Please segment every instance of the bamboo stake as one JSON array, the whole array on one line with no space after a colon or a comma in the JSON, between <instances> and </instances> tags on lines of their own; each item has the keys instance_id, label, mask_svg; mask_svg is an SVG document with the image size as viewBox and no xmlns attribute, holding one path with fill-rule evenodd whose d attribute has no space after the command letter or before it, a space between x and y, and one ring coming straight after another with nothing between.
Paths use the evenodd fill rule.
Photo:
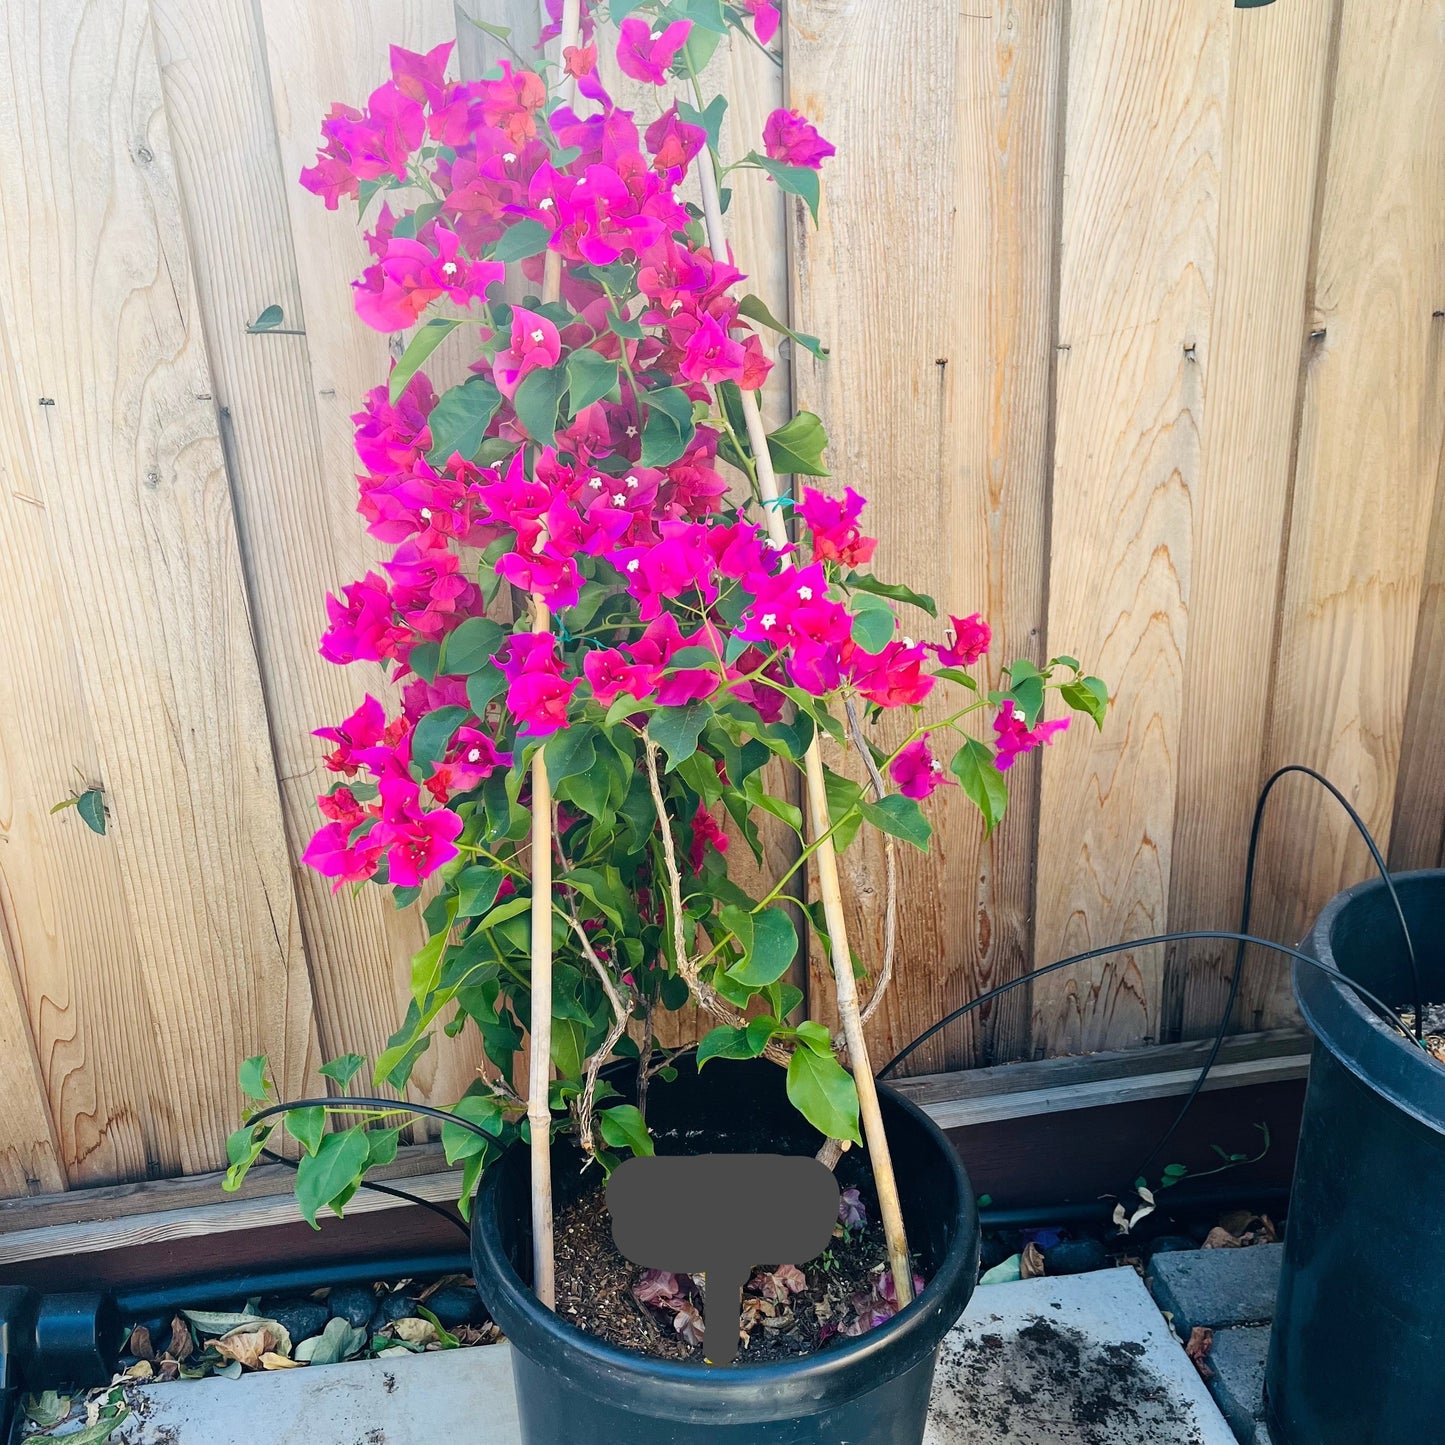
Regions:
<instances>
[{"instance_id":1,"label":"bamboo stake","mask_svg":"<svg viewBox=\"0 0 1445 1445\"><path fill-rule=\"evenodd\" d=\"M859 1098L860 1116L871 1161L899 1309L913 1300L912 1273L894 1169L882 1119L857 998L835 850L831 836L820 742L816 731L804 759L809 818L818 845L815 855L831 948L831 961L841 1022ZM789 539L756 392L741 390L740 397L768 535L774 546L785 547ZM714 256L722 261L728 254L716 174L710 152L699 170L707 237Z\"/></svg>"},{"instance_id":2,"label":"bamboo stake","mask_svg":"<svg viewBox=\"0 0 1445 1445\"><path fill-rule=\"evenodd\" d=\"M552 938L552 813L550 785L542 747L537 749L531 763L532 805L531 852L532 893L530 912L531 936L531 1012L527 1119L529 1123L533 1241L534 1291L541 1304L555 1310L555 1253L554 1248L550 1094L553 979ZM564 0L558 56L577 44L580 27L580 0ZM545 252L542 297L544 303L557 301L560 295L561 255L551 250ZM551 635L551 614L542 596L531 595L532 633ZM545 545L545 531L537 545Z\"/></svg>"}]
</instances>

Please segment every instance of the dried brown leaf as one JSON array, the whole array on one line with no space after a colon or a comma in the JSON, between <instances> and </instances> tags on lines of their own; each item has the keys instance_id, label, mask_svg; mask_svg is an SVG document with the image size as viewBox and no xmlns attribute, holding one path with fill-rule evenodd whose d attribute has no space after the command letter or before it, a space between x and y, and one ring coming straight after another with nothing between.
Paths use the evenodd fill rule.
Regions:
<instances>
[{"instance_id":1,"label":"dried brown leaf","mask_svg":"<svg viewBox=\"0 0 1445 1445\"><path fill-rule=\"evenodd\" d=\"M1213 1330L1197 1326L1192 1329L1189 1339L1185 1345L1186 1353L1195 1366L1202 1379L1208 1381L1214 1377L1214 1370L1205 1362L1212 1348L1213 1338Z\"/></svg>"},{"instance_id":2,"label":"dried brown leaf","mask_svg":"<svg viewBox=\"0 0 1445 1445\"><path fill-rule=\"evenodd\" d=\"M183 1363L195 1353L195 1343L190 1329L182 1317L176 1316L172 1321L170 1340L165 1353L178 1362Z\"/></svg>"},{"instance_id":3,"label":"dried brown leaf","mask_svg":"<svg viewBox=\"0 0 1445 1445\"><path fill-rule=\"evenodd\" d=\"M128 1352L142 1361L154 1361L156 1356L149 1329L144 1325L136 1325L131 1332L128 1343Z\"/></svg>"},{"instance_id":4,"label":"dried brown leaf","mask_svg":"<svg viewBox=\"0 0 1445 1445\"><path fill-rule=\"evenodd\" d=\"M153 1364L148 1360L139 1360L124 1372L124 1379L136 1381L147 1381L154 1378L155 1372Z\"/></svg>"},{"instance_id":5,"label":"dried brown leaf","mask_svg":"<svg viewBox=\"0 0 1445 1445\"><path fill-rule=\"evenodd\" d=\"M419 1318L406 1317L393 1322L392 1328L395 1335L410 1344L424 1345L438 1341L436 1328L431 1321Z\"/></svg>"},{"instance_id":6,"label":"dried brown leaf","mask_svg":"<svg viewBox=\"0 0 1445 1445\"><path fill-rule=\"evenodd\" d=\"M225 1358L236 1361L245 1368L262 1369L262 1357L270 1353L281 1353L282 1347L289 1354L290 1342L279 1326L269 1322L254 1330L237 1330L213 1342L213 1347Z\"/></svg>"},{"instance_id":7,"label":"dried brown leaf","mask_svg":"<svg viewBox=\"0 0 1445 1445\"><path fill-rule=\"evenodd\" d=\"M1217 1226L1211 1230L1202 1243L1201 1248L1207 1249L1224 1248L1240 1248L1240 1240L1227 1229L1223 1227Z\"/></svg>"},{"instance_id":8,"label":"dried brown leaf","mask_svg":"<svg viewBox=\"0 0 1445 1445\"><path fill-rule=\"evenodd\" d=\"M298 1368L304 1367L302 1363L273 1351L269 1351L260 1356L260 1364L263 1369L272 1370Z\"/></svg>"},{"instance_id":9,"label":"dried brown leaf","mask_svg":"<svg viewBox=\"0 0 1445 1445\"><path fill-rule=\"evenodd\" d=\"M1020 1258L1020 1279L1040 1278L1045 1275L1045 1263L1043 1253L1036 1242L1030 1242L1023 1251Z\"/></svg>"}]
</instances>

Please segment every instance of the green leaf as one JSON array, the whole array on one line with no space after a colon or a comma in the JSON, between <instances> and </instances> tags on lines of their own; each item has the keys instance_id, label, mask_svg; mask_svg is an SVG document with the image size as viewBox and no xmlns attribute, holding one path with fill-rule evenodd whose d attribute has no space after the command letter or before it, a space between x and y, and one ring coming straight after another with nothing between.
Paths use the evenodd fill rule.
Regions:
<instances>
[{"instance_id":1,"label":"green leaf","mask_svg":"<svg viewBox=\"0 0 1445 1445\"><path fill-rule=\"evenodd\" d=\"M666 387L644 393L642 400L649 410L660 410L668 416L681 428L691 424L693 413L693 403L684 390L677 387Z\"/></svg>"},{"instance_id":2,"label":"green leaf","mask_svg":"<svg viewBox=\"0 0 1445 1445\"><path fill-rule=\"evenodd\" d=\"M610 331L621 338L637 340L642 339L645 334L642 324L636 319L614 312L609 312L607 316L607 324Z\"/></svg>"},{"instance_id":3,"label":"green leaf","mask_svg":"<svg viewBox=\"0 0 1445 1445\"><path fill-rule=\"evenodd\" d=\"M642 430L641 465L651 467L664 467L678 460L686 451L695 433L695 427L691 420L682 428L666 413L656 408L648 411Z\"/></svg>"},{"instance_id":4,"label":"green leaf","mask_svg":"<svg viewBox=\"0 0 1445 1445\"><path fill-rule=\"evenodd\" d=\"M849 601L853 615L851 635L856 643L870 653L879 653L892 641L896 630L897 620L892 608L881 598L865 591L857 594Z\"/></svg>"},{"instance_id":5,"label":"green leaf","mask_svg":"<svg viewBox=\"0 0 1445 1445\"><path fill-rule=\"evenodd\" d=\"M264 308L254 321L246 329L251 332L263 332L272 330L281 325L284 320L284 313L282 307L276 304L271 304Z\"/></svg>"},{"instance_id":6,"label":"green leaf","mask_svg":"<svg viewBox=\"0 0 1445 1445\"><path fill-rule=\"evenodd\" d=\"M796 931L786 912L778 907L770 907L752 916L752 938L742 961L728 971L735 980L749 987L762 988L774 982L787 972L796 954L798 943ZM728 910L723 910L726 923Z\"/></svg>"},{"instance_id":7,"label":"green leaf","mask_svg":"<svg viewBox=\"0 0 1445 1445\"><path fill-rule=\"evenodd\" d=\"M480 917L491 909L506 875L502 870L481 865L469 865L456 877L458 912L458 917Z\"/></svg>"},{"instance_id":8,"label":"green leaf","mask_svg":"<svg viewBox=\"0 0 1445 1445\"><path fill-rule=\"evenodd\" d=\"M473 460L500 405L501 395L496 386L486 378L475 376L443 393L429 417L432 445L426 456L433 467L443 468L453 454L459 454L467 461Z\"/></svg>"},{"instance_id":9,"label":"green leaf","mask_svg":"<svg viewBox=\"0 0 1445 1445\"><path fill-rule=\"evenodd\" d=\"M826 351L817 337L797 332L776 318L761 298L752 293L742 298L737 309L741 314L791 338L820 359L826 356Z\"/></svg>"},{"instance_id":10,"label":"green leaf","mask_svg":"<svg viewBox=\"0 0 1445 1445\"><path fill-rule=\"evenodd\" d=\"M1013 700L1022 716L1026 727L1032 728L1043 708L1045 697L1044 681L1032 663L1024 659L1018 659L1008 669L1011 686L1004 695Z\"/></svg>"},{"instance_id":11,"label":"green leaf","mask_svg":"<svg viewBox=\"0 0 1445 1445\"><path fill-rule=\"evenodd\" d=\"M260 1129L259 1137L254 1126L245 1126L233 1132L227 1139L227 1155L229 1167L224 1178L222 1187L225 1192L233 1192L239 1189L250 1168L256 1161L267 1144L272 1131L271 1124Z\"/></svg>"},{"instance_id":12,"label":"green leaf","mask_svg":"<svg viewBox=\"0 0 1445 1445\"><path fill-rule=\"evenodd\" d=\"M878 828L926 852L933 829L916 801L901 794L890 794L876 802L865 801L862 805L863 815Z\"/></svg>"},{"instance_id":13,"label":"green leaf","mask_svg":"<svg viewBox=\"0 0 1445 1445\"><path fill-rule=\"evenodd\" d=\"M325 1133L326 1112L323 1106L312 1106L306 1108L290 1110L285 1116L287 1130L297 1142L301 1144L307 1154L315 1154Z\"/></svg>"},{"instance_id":14,"label":"green leaf","mask_svg":"<svg viewBox=\"0 0 1445 1445\"><path fill-rule=\"evenodd\" d=\"M571 418L612 391L618 382L618 363L603 357L593 350L585 348L573 352L567 359L565 368L568 382L568 414Z\"/></svg>"},{"instance_id":15,"label":"green leaf","mask_svg":"<svg viewBox=\"0 0 1445 1445\"><path fill-rule=\"evenodd\" d=\"M490 259L506 263L519 261L541 253L547 248L551 233L547 227L532 219L524 218L511 225L497 241Z\"/></svg>"},{"instance_id":16,"label":"green leaf","mask_svg":"<svg viewBox=\"0 0 1445 1445\"><path fill-rule=\"evenodd\" d=\"M92 787L81 793L75 803L77 811L90 829L98 835L105 835L107 826L102 790Z\"/></svg>"},{"instance_id":17,"label":"green leaf","mask_svg":"<svg viewBox=\"0 0 1445 1445\"><path fill-rule=\"evenodd\" d=\"M781 427L768 435L769 450L776 470L781 474L796 474L814 476L828 476L829 472L822 462L822 455L827 445L827 436L820 419L814 414L805 411L797 414Z\"/></svg>"},{"instance_id":18,"label":"green leaf","mask_svg":"<svg viewBox=\"0 0 1445 1445\"><path fill-rule=\"evenodd\" d=\"M438 930L413 957L411 969L411 991L414 998L421 1004L436 986L440 978L442 956L448 943L451 925L457 914L458 898L450 898L446 905L446 926Z\"/></svg>"},{"instance_id":19,"label":"green leaf","mask_svg":"<svg viewBox=\"0 0 1445 1445\"><path fill-rule=\"evenodd\" d=\"M94 1424L56 1438L63 1439L66 1445L107 1445L114 1433L127 1419L131 1412L129 1407L121 1405L115 1414L98 1419Z\"/></svg>"},{"instance_id":20,"label":"green leaf","mask_svg":"<svg viewBox=\"0 0 1445 1445\"><path fill-rule=\"evenodd\" d=\"M241 1090L246 1097L259 1101L265 1100L270 1092L270 1086L266 1078L268 1059L266 1055L259 1055L248 1058L240 1064L238 1071L238 1080Z\"/></svg>"},{"instance_id":21,"label":"green leaf","mask_svg":"<svg viewBox=\"0 0 1445 1445\"><path fill-rule=\"evenodd\" d=\"M862 591L917 607L934 617L938 616L936 603L931 596L917 593L903 585L885 583L871 575L853 572L841 580L846 588Z\"/></svg>"},{"instance_id":22,"label":"green leaf","mask_svg":"<svg viewBox=\"0 0 1445 1445\"><path fill-rule=\"evenodd\" d=\"M702 700L683 707L662 708L650 717L647 726L648 736L666 752L668 760L666 771L672 772L681 761L695 752L701 731L713 714L713 708Z\"/></svg>"},{"instance_id":23,"label":"green leaf","mask_svg":"<svg viewBox=\"0 0 1445 1445\"><path fill-rule=\"evenodd\" d=\"M485 617L469 617L444 639L437 672L443 675L470 675L489 665L493 657L504 644L507 634L497 622Z\"/></svg>"},{"instance_id":24,"label":"green leaf","mask_svg":"<svg viewBox=\"0 0 1445 1445\"><path fill-rule=\"evenodd\" d=\"M393 369L389 382L389 396L392 406L396 405L407 385L421 366L447 336L463 323L459 318L432 318L419 327L411 338L404 353Z\"/></svg>"},{"instance_id":25,"label":"green leaf","mask_svg":"<svg viewBox=\"0 0 1445 1445\"><path fill-rule=\"evenodd\" d=\"M816 224L818 218L818 208L820 196L820 184L818 172L810 168L787 165L753 151L746 158L768 173L784 191L801 197L807 204Z\"/></svg>"},{"instance_id":26,"label":"green leaf","mask_svg":"<svg viewBox=\"0 0 1445 1445\"><path fill-rule=\"evenodd\" d=\"M436 709L424 715L417 723L412 734L411 753L413 763L427 769L443 757L456 730L470 714L470 708L456 705Z\"/></svg>"},{"instance_id":27,"label":"green leaf","mask_svg":"<svg viewBox=\"0 0 1445 1445\"><path fill-rule=\"evenodd\" d=\"M497 1097L489 1094L466 1094L456 1102L451 1111L455 1116L475 1124L500 1140L505 1124L502 1102ZM452 1166L459 1161L480 1154L486 1155L490 1150L489 1142L471 1129L447 1122L443 1124L441 1137L447 1163Z\"/></svg>"},{"instance_id":28,"label":"green leaf","mask_svg":"<svg viewBox=\"0 0 1445 1445\"><path fill-rule=\"evenodd\" d=\"M347 1087L366 1062L364 1057L355 1053L349 1053L323 1064L319 1071L322 1075L333 1080L343 1089Z\"/></svg>"},{"instance_id":29,"label":"green leaf","mask_svg":"<svg viewBox=\"0 0 1445 1445\"><path fill-rule=\"evenodd\" d=\"M716 1058L749 1059L757 1056L746 1029L724 1025L720 1025L712 1029L702 1040L698 1046L696 1061L699 1071L707 1061Z\"/></svg>"},{"instance_id":30,"label":"green leaf","mask_svg":"<svg viewBox=\"0 0 1445 1445\"><path fill-rule=\"evenodd\" d=\"M326 1325L321 1335L302 1340L295 1347L293 1358L312 1365L334 1364L358 1353L367 1343L367 1330L350 1326L346 1319L334 1316Z\"/></svg>"},{"instance_id":31,"label":"green leaf","mask_svg":"<svg viewBox=\"0 0 1445 1445\"><path fill-rule=\"evenodd\" d=\"M604 1141L615 1148L630 1148L635 1156L652 1156L655 1150L643 1117L636 1107L624 1103L601 1111L598 1116L599 1128Z\"/></svg>"},{"instance_id":32,"label":"green leaf","mask_svg":"<svg viewBox=\"0 0 1445 1445\"><path fill-rule=\"evenodd\" d=\"M534 370L519 383L513 399L518 419L530 438L539 445L551 445L555 439L560 399L566 386L566 372L561 366Z\"/></svg>"},{"instance_id":33,"label":"green leaf","mask_svg":"<svg viewBox=\"0 0 1445 1445\"><path fill-rule=\"evenodd\" d=\"M709 143L715 151L719 147L721 125L728 106L727 97L718 93L704 110L699 110L683 102L678 102L678 113L680 118L687 123L703 128L707 134ZM613 10L615 19L615 4Z\"/></svg>"},{"instance_id":34,"label":"green leaf","mask_svg":"<svg viewBox=\"0 0 1445 1445\"><path fill-rule=\"evenodd\" d=\"M808 1047L796 1049L790 1060L787 1075L787 1091L789 1099L811 1124L826 1136L860 1144L858 1096L853 1078L845 1071L830 1052L825 1057Z\"/></svg>"},{"instance_id":35,"label":"green leaf","mask_svg":"<svg viewBox=\"0 0 1445 1445\"><path fill-rule=\"evenodd\" d=\"M489 703L507 689L507 681L500 669L492 664L474 672L468 677L466 690L470 708L479 718L483 717Z\"/></svg>"},{"instance_id":36,"label":"green leaf","mask_svg":"<svg viewBox=\"0 0 1445 1445\"><path fill-rule=\"evenodd\" d=\"M1007 783L997 769L992 751L978 739L968 738L953 758L949 767L958 779L965 793L978 808L984 819L987 833L991 833L1004 816L1008 799Z\"/></svg>"},{"instance_id":37,"label":"green leaf","mask_svg":"<svg viewBox=\"0 0 1445 1445\"><path fill-rule=\"evenodd\" d=\"M302 1157L296 1173L295 1192L303 1216L313 1228L318 1228L317 1215L320 1209L336 1200L354 1186L369 1162L370 1147L363 1129L357 1128L340 1133L327 1134L322 1140L316 1152Z\"/></svg>"},{"instance_id":38,"label":"green leaf","mask_svg":"<svg viewBox=\"0 0 1445 1445\"><path fill-rule=\"evenodd\" d=\"M595 745L596 729L583 723L559 730L548 737L543 748L549 780L554 788L566 779L575 775L589 773L597 764Z\"/></svg>"},{"instance_id":39,"label":"green leaf","mask_svg":"<svg viewBox=\"0 0 1445 1445\"><path fill-rule=\"evenodd\" d=\"M1062 686L1060 690L1061 697L1070 708L1087 714L1101 729L1107 712L1108 696L1107 686L1097 677L1087 676Z\"/></svg>"}]
</instances>

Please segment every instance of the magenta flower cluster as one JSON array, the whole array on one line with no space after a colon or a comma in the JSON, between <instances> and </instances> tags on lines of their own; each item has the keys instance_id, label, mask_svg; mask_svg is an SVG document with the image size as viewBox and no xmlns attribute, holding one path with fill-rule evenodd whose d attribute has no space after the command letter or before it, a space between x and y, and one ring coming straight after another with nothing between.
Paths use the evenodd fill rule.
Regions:
<instances>
[{"instance_id":1,"label":"magenta flower cluster","mask_svg":"<svg viewBox=\"0 0 1445 1445\"><path fill-rule=\"evenodd\" d=\"M876 544L860 530L864 499L849 487L841 500L807 487L796 509L803 540L790 555L769 547L763 528L728 509L716 427L699 423L682 453L662 466L645 461L641 436L655 377L681 390L690 409L726 381L756 391L772 366L733 293L742 273L692 236L679 188L708 138L672 104L641 135L631 115L613 104L595 75L595 46L568 52L590 114L562 105L543 115L548 93L539 75L502 63L500 78L464 83L446 78L449 45L424 55L393 49L393 79L373 93L364 112L337 105L323 124L324 149L301 179L332 208L370 182L421 183L435 199L399 219L385 203L367 240L375 260L355 286L357 314L382 332L411 328L437 303L476 316L484 355L472 368L500 397L486 433L512 449L506 461L484 466L459 450L440 457L430 423L439 400L424 371L415 370L395 401L379 386L356 418L361 512L373 534L396 549L384 566L330 598L322 653L333 662L384 661L404 680L402 715L388 723L374 698L325 737L337 744L326 765L376 789L365 803L346 785L322 797L323 823L305 859L339 884L373 878L384 858L390 883L414 885L455 856L461 821L451 804L512 763L515 736L541 738L566 727L580 702L606 711L622 696L667 708L733 696L772 723L789 707L789 687L823 699L846 689L882 709L922 703L935 685L927 665L970 666L987 652L990 631L981 618L954 619L954 637L938 645L897 638L872 651L854 640L854 616L836 574L871 562ZM494 574L563 615L579 604L587 560L610 565L644 625L633 639L566 652L556 637L512 634L491 658L507 683L501 705L462 718L424 779L409 747L418 722L440 708L468 709L464 675L418 675L411 654L487 611L471 554L495 545ZM531 436L515 402L527 379L583 352L621 369L616 393L591 400L548 437ZM532 222L563 261L564 316L523 304L491 310L508 268L491 253L519 222ZM662 85L691 29L685 20L655 31L642 18L622 22L617 62L628 75ZM817 168L834 150L799 113L775 111L762 137L770 158ZM946 778L924 735L893 759L891 773L904 796L924 799ZM1009 711L1000 715L1001 768L1066 722L1028 729ZM636 270L633 315L598 270L620 262ZM759 40L777 26L771 5L755 5ZM541 252L522 261L527 276L540 280Z\"/></svg>"}]
</instances>

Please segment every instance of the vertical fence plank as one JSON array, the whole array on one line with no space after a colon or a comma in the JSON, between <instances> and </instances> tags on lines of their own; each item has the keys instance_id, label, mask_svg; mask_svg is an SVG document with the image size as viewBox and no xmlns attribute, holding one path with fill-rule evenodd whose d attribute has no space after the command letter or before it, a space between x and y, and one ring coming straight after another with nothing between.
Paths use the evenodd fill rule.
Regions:
<instances>
[{"instance_id":1,"label":"vertical fence plank","mask_svg":"<svg viewBox=\"0 0 1445 1445\"><path fill-rule=\"evenodd\" d=\"M1445 427L1441 337L1445 284L1445 30L1437 0L1344 0L1304 375L1301 425L1269 732L1269 764L1304 761L1328 775L1349 797L1384 847L1389 834L1420 615L1421 585ZM1279 938L1297 937L1320 904L1338 887L1368 875L1369 857L1332 801L1313 792L1299 797L1265 834L1261 925ZM1252 978L1241 1017L1268 1021L1289 1003L1287 978Z\"/></svg>"},{"instance_id":2,"label":"vertical fence plank","mask_svg":"<svg viewBox=\"0 0 1445 1445\"><path fill-rule=\"evenodd\" d=\"M1060 7L1051 0L1007 0L973 7L980 15L922 2L879 7L853 0L810 0L790 6L788 103L813 118L840 152L825 165L822 222L815 232L801 207L790 218L796 270L795 324L821 336L831 355L795 359L798 405L821 416L830 433L831 486L853 485L872 500L864 524L880 537L873 570L935 596L944 614L984 611L998 628L994 657L1036 656L1041 641ZM870 1025L879 1062L953 1006L1028 966L1035 782L1027 766L1014 781L1011 816L990 844L972 807L952 789L929 805L936 830L929 858L901 849L897 972L892 993ZM883 950L885 885L881 845L865 839L841 857L860 957L876 972ZM947 1067L1028 1050L1027 1010L1015 1007L957 1029L914 1059L917 1069ZM904 630L943 633L922 614L909 613ZM819 1002L832 999L825 968L816 959ZM832 767L848 765L832 748Z\"/></svg>"},{"instance_id":3,"label":"vertical fence plank","mask_svg":"<svg viewBox=\"0 0 1445 1445\"><path fill-rule=\"evenodd\" d=\"M317 642L325 623L324 594L363 574L377 552L356 515L354 470L326 470L308 347L314 335L246 334L245 323L270 304L282 306L287 330L298 329L303 314L285 194L297 179L281 171L257 17L250 0L219 0L200 8L180 0L152 0L162 71L216 393L232 477L304 931L319 1015L320 1042L328 1057L353 1050L374 1057L400 1022L409 994L409 959L422 940L415 909L399 913L380 889L332 895L327 881L299 863L300 853L320 821L314 798L334 781L320 763L323 746L311 732L348 716L366 692L389 695L380 667L338 668L319 657ZM482 1053L470 1035L422 1057L413 1076L412 1097L453 1101L474 1077ZM350 276L339 273L330 278L337 297L348 298Z\"/></svg>"},{"instance_id":4,"label":"vertical fence plank","mask_svg":"<svg viewBox=\"0 0 1445 1445\"><path fill-rule=\"evenodd\" d=\"M1213 303L1208 335L1194 349L1206 400L1194 521L1189 625L1168 911L1169 929L1235 927L1242 898L1242 877L1267 720L1264 709L1240 696L1245 677L1261 677L1273 647L1284 524L1290 490L1306 285L1332 51L1333 5L1275 5L1234 14ZM1214 1031L1234 953L1228 946L1201 944L1167 950L1164 1033L1175 1038ZM1267 975L1281 972L1277 955L1253 964ZM1272 805L1280 809L1291 795L1283 792ZM1246 1016L1236 1026L1258 1027Z\"/></svg>"},{"instance_id":5,"label":"vertical fence plank","mask_svg":"<svg viewBox=\"0 0 1445 1445\"><path fill-rule=\"evenodd\" d=\"M1393 870L1440 867L1445 846L1445 473L1443 469L1436 479L1433 517L1427 548L1399 773L1395 791L1388 861ZM1432 369L1437 368L1445 332L1443 325L1433 339Z\"/></svg>"},{"instance_id":6,"label":"vertical fence plank","mask_svg":"<svg viewBox=\"0 0 1445 1445\"><path fill-rule=\"evenodd\" d=\"M1185 640L1200 462L1203 386L1197 354L1208 354L1215 271L1230 10L1225 0L1139 0L1129 5L1073 5L1070 10L1059 334L1059 361L1048 631L1050 651L1068 650L1109 682L1114 694L1102 735L1076 723L1044 757L1038 868L1037 954L1045 959L1164 928L1168 900L1183 701ZM1159 1036L1163 968L1156 951L1123 954L1042 980L1035 988L1035 1042L1051 1053L1131 1046Z\"/></svg>"},{"instance_id":7,"label":"vertical fence plank","mask_svg":"<svg viewBox=\"0 0 1445 1445\"><path fill-rule=\"evenodd\" d=\"M42 520L53 589L30 600L63 616L97 769L112 811L110 833L94 845L111 851L119 895L97 901L76 890L86 876L49 878L54 902L69 910L104 909L118 933L85 957L39 947L18 957L72 1182L213 1168L240 1111L233 1061L252 1051L270 1053L282 1088L298 1085L314 1059L314 1023L210 378L201 343L146 5L133 0L101 7L21 6L5 10L0 120L11 140L0 156L0 300L21 396L44 401L32 431L34 473L21 479ZM43 672L51 658L27 655L16 664Z\"/></svg>"}]
</instances>

